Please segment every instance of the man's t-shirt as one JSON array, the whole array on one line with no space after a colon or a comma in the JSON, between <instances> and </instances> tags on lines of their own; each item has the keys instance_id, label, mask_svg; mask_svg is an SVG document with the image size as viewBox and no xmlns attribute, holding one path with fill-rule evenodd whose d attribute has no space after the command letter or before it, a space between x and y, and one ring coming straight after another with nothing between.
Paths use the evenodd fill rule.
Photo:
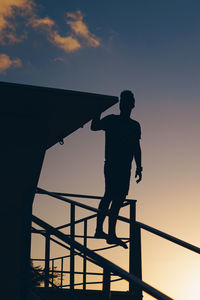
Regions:
<instances>
[{"instance_id":1,"label":"man's t-shirt","mask_svg":"<svg viewBox=\"0 0 200 300\"><path fill-rule=\"evenodd\" d=\"M141 129L140 124L136 121L132 119L128 118L124 118L119 115L108 115L100 121L101 125L101 129L105 131L106 136L105 147L105 159L107 162L111 162L119 164L121 163L123 164L128 163L126 164L131 164L135 151L136 146L138 142L141 137Z\"/></svg>"}]
</instances>

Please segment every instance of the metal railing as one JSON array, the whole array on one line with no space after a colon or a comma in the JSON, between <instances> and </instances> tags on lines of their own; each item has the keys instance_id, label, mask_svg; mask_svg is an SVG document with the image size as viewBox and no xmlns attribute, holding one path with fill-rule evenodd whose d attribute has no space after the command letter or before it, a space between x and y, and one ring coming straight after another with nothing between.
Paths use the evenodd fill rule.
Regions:
<instances>
[{"instance_id":1,"label":"metal railing","mask_svg":"<svg viewBox=\"0 0 200 300\"><path fill-rule=\"evenodd\" d=\"M183 247L200 254L200 248L184 241L166 233L147 225L140 222L136 221L136 200L133 200L127 199L123 206L125 206L129 204L133 207L130 211L130 219L120 216L117 218L120 220L130 224L132 222L140 228L155 234L172 242ZM56 193L50 192L40 188L38 188L36 193L45 194L46 194L53 197L65 202L70 203L94 212L98 213L100 212L99 210L95 208L78 202L67 198L60 195L67 195L75 197L87 198L100 199L102 198L98 196L81 195L62 193ZM95 215L88 217L88 219L97 216ZM76 221L76 223L81 222L82 222L83 219L78 220L80 221ZM62 229L62 226L56 228ZM108 213L105 215L109 215L109 211ZM69 223L68 226L70 225Z\"/></svg>"},{"instance_id":2,"label":"metal railing","mask_svg":"<svg viewBox=\"0 0 200 300\"><path fill-rule=\"evenodd\" d=\"M129 292L135 296L135 299L142 299L142 290L146 291L142 285L133 280L129 280L121 275L117 275L121 278L114 279L110 279L116 275L116 273L109 271L105 271L103 266L103 273L87 272L87 262L88 260L94 263L93 259L83 251L80 253L74 245L76 243L75 238L83 238L83 246L86 250L88 245L87 243L88 239L95 238L92 236L88 236L88 222L96 217L100 211L98 209L68 198L69 197L95 199L101 199L101 197L96 196L75 194L61 193L53 193L40 188L36 190L38 194L45 194L70 204L70 222L53 229L58 231L59 229L70 228L70 235L63 235L67 238L70 238L70 245L63 244L52 237L52 233L44 227L45 230L39 230L33 229L33 232L42 234L45 238L45 259L43 260L45 263L45 286L49 287L49 277L50 261L52 265L52 269L55 261L60 260L61 264L61 270L57 271L53 271L61 274L61 280L60 287L69 287L73 290L75 286L82 285L83 290L85 290L87 284L96 284L103 283L103 291L110 291L110 282L125 279L129 281ZM142 282L142 269L141 246L141 229L148 231L179 245L197 253L200 253L200 248L183 241L154 228L136 221L136 200L127 199L123 206L130 205L130 219L120 216L117 218L129 225L129 237L124 238L129 244L129 274L138 280ZM57 258L50 258L50 241L53 241L70 251L69 255ZM75 221L75 207L79 207L95 213L87 217ZM77 254L83 258L83 272L75 272L75 257ZM87 282L86 279L87 275L100 275L104 278L102 281ZM75 226L83 222L84 234L82 235L75 235ZM68 258L70 259L70 271L63 270L64 260ZM76 274L83 274L83 282L79 283L75 283L74 278ZM70 283L66 285L63 284L63 274L70 274ZM116 247L116 245L112 246L108 246L103 248L93 249L92 252L96 254L95 252ZM109 216L110 212L109 211L105 214ZM155 299L159 294L154 294ZM171 299L169 298L156 298L159 299ZM97 261L94 262L98 265Z\"/></svg>"},{"instance_id":3,"label":"metal railing","mask_svg":"<svg viewBox=\"0 0 200 300\"><path fill-rule=\"evenodd\" d=\"M80 223L83 223L84 233L83 235L78 237L83 238L83 243L86 248L88 239L95 238L92 236L88 236L88 222L96 217L100 211L93 207L68 198L66 196L81 198L96 199L100 200L102 197L87 195L74 194L60 193L53 193L40 188L36 189L38 194L44 194L53 197L70 204L70 219L69 223L56 227L56 229L61 229L70 228L70 235L74 241L77 236L75 233L75 226ZM129 237L123 238L126 242L130 241L129 254L129 272L134 275L141 279L142 278L141 265L141 242L140 237L137 226L133 226L135 222L136 208L136 200L127 199L124 203L123 207L130 205L130 216L132 221L129 227ZM75 288L74 287L74 274L75 276L74 267L74 258L75 256L73 247L71 247L70 252L70 281L71 289ZM95 213L87 217L75 220L75 207L79 207ZM83 259L83 289L86 289L87 261L85 256ZM49 237L46 237L46 260L49 261ZM114 245L96 249L93 249L93 251L100 251L116 247L118 246ZM129 291L134 294L136 290L133 286L131 282L129 285ZM140 294L142 298L142 293L141 290L136 292ZM124 221L123 217L119 217L120 221ZM45 268L49 270L49 265ZM107 215L110 214L108 210ZM128 219L125 218L125 220L130 220Z\"/></svg>"},{"instance_id":4,"label":"metal railing","mask_svg":"<svg viewBox=\"0 0 200 300\"><path fill-rule=\"evenodd\" d=\"M105 296L109 296L109 283L110 273L117 275L138 287L137 290L142 290L149 294L157 299L164 300L172 300L172 299L146 283L135 276L129 273L103 257L72 239L72 238L67 236L63 233L35 216L32 216L32 221L47 231L52 235L56 236L58 238L63 242L71 246L72 245L78 255L86 255L88 259L89 259L94 263L99 266L103 268L104 272L103 290L105 291ZM138 295L134 294L134 299L139 299Z\"/></svg>"}]
</instances>

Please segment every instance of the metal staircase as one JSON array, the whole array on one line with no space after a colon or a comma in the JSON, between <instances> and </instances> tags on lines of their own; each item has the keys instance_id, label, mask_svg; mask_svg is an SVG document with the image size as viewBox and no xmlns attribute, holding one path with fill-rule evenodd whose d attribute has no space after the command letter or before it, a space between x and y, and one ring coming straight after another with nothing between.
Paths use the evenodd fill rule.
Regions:
<instances>
[{"instance_id":1,"label":"metal staircase","mask_svg":"<svg viewBox=\"0 0 200 300\"><path fill-rule=\"evenodd\" d=\"M101 197L93 196L50 192L38 187L37 194L44 194L64 202L70 206L70 222L58 227L54 227L35 216L32 216L32 234L41 234L45 239L45 259L36 259L32 258L33 263L39 262L44 264L45 279L44 286L37 289L46 300L73 299L83 300L86 299L126 299L141 300L143 291L157 299L166 300L173 299L142 281L142 266L141 243L141 229L145 230L199 254L200 248L199 248L147 225L136 221L136 200L126 200L123 206L129 206L130 214L130 218L119 216L118 219L128 224L129 228L129 236L122 239L129 245L129 249L129 266L129 271L124 270L98 253L101 251L117 247L116 245L109 246L92 250L88 248L88 240L95 237L88 235L88 223L97 216L99 210L95 208L71 199L72 198L102 199ZM69 251L69 255L58 257L50 258L51 241ZM129 284L129 290L124 292L118 291L111 291L111 282L126 280ZM75 217L75 211L77 207L81 208L90 212L89 216L76 220ZM88 271L87 263L89 262L101 268L102 272L97 272ZM82 261L82 271L76 271L76 257L81 257ZM81 223L83 227L83 235L76 235L76 226ZM102 280L98 281L88 281L86 277L96 275L100 276ZM101 284L102 290L89 290L87 286ZM59 282L55 282L53 276L49 277L51 273L60 275ZM82 276L82 282L75 282L75 275ZM69 234L64 233L60 230L67 229L71 230ZM69 279L66 283L64 276L69 275ZM59 261L60 269L55 268ZM81 243L75 239L81 239Z\"/></svg>"}]
</instances>

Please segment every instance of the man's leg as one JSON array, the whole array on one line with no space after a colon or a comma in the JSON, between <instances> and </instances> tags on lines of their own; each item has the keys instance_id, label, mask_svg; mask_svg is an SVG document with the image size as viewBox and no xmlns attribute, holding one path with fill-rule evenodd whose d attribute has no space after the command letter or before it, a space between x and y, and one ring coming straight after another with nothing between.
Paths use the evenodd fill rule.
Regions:
<instances>
[{"instance_id":1,"label":"man's leg","mask_svg":"<svg viewBox=\"0 0 200 300\"><path fill-rule=\"evenodd\" d=\"M103 237L103 239L106 235L103 231L103 224L106 216L106 212L107 212L111 201L109 196L105 194L100 203L98 208L101 212L97 214L97 223L95 236L98 237Z\"/></svg>"},{"instance_id":2,"label":"man's leg","mask_svg":"<svg viewBox=\"0 0 200 300\"><path fill-rule=\"evenodd\" d=\"M111 213L109 217L109 231L107 239L107 243L110 244L116 244L121 246L126 249L128 248L126 244L121 239L116 236L116 224L119 212L120 209L125 198L126 197L122 197L114 200L116 200L117 201L113 201L111 206L110 213Z\"/></svg>"},{"instance_id":3,"label":"man's leg","mask_svg":"<svg viewBox=\"0 0 200 300\"><path fill-rule=\"evenodd\" d=\"M111 207L110 212L111 213L109 217L109 228L108 235L111 237L116 237L116 224L119 212L120 209L123 203L124 199L124 196L123 198L117 197L119 198L115 198L115 199L112 203Z\"/></svg>"},{"instance_id":4,"label":"man's leg","mask_svg":"<svg viewBox=\"0 0 200 300\"><path fill-rule=\"evenodd\" d=\"M103 232L103 224L106 217L106 213L108 210L111 200L111 188L112 184L111 177L111 170L110 166L106 161L104 167L105 186L105 192L104 196L100 202L98 209L102 212L98 213L97 220L97 224L95 237L104 238L106 238L107 235Z\"/></svg>"}]
</instances>

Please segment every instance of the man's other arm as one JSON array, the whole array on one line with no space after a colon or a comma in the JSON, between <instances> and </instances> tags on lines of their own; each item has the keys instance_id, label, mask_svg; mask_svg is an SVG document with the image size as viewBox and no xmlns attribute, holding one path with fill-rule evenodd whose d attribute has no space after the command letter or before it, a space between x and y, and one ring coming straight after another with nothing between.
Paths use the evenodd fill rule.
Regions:
<instances>
[{"instance_id":1,"label":"man's other arm","mask_svg":"<svg viewBox=\"0 0 200 300\"><path fill-rule=\"evenodd\" d=\"M136 145L135 148L135 153L134 158L135 156L136 167L135 178L139 177L138 178L136 181L138 184L142 179L142 171L143 169L141 163L141 155L142 157L141 153L140 140L138 140Z\"/></svg>"}]
</instances>

